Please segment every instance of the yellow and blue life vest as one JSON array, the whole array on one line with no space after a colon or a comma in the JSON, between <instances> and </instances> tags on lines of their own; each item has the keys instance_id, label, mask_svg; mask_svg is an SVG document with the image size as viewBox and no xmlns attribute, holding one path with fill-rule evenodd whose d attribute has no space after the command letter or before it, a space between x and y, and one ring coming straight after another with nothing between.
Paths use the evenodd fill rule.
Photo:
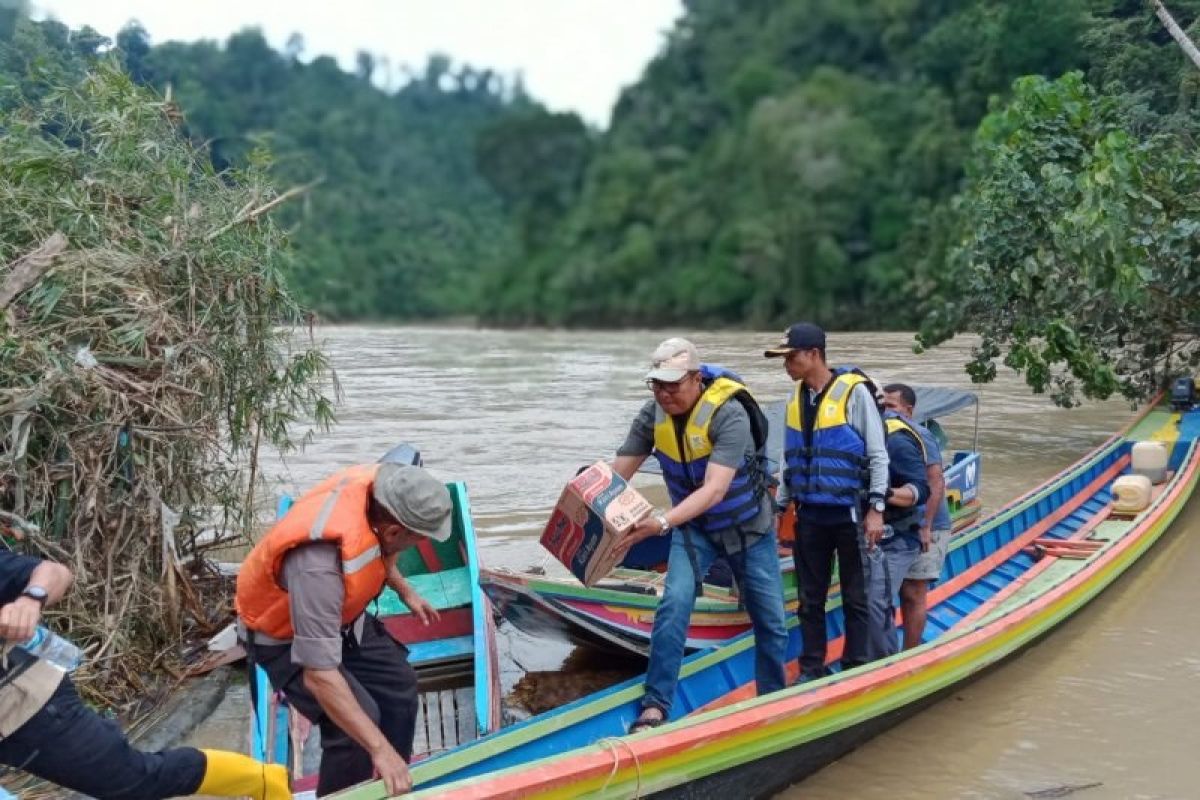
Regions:
<instances>
[{"instance_id":1,"label":"yellow and blue life vest","mask_svg":"<svg viewBox=\"0 0 1200 800\"><path fill-rule=\"evenodd\" d=\"M690 413L683 431L679 431L672 417L657 406L654 427L654 454L661 467L671 501L676 505L702 486L712 447L709 429L717 409L731 400L742 402L750 416L756 451L755 458L746 458L738 468L725 496L721 501L689 524L706 533L715 533L752 520L759 514L765 487L765 477L761 461L765 437L765 427L758 424L763 415L746 387L735 374L720 367L706 365L703 373L707 386Z\"/></svg>"},{"instance_id":2,"label":"yellow and blue life vest","mask_svg":"<svg viewBox=\"0 0 1200 800\"><path fill-rule=\"evenodd\" d=\"M925 507L923 503L917 506L905 508L888 506L884 515L884 521L893 526L897 533L904 534L919 530L924 517ZM928 454L922 437L919 432L907 418L892 411L887 411L884 417L885 432L889 439L895 435L908 435L916 442L921 453L922 465L928 461ZM890 479L894 489L897 482Z\"/></svg>"},{"instance_id":3,"label":"yellow and blue life vest","mask_svg":"<svg viewBox=\"0 0 1200 800\"><path fill-rule=\"evenodd\" d=\"M804 432L804 383L797 381L793 395L787 405L784 456L784 478L792 500L801 505L856 507L860 504L868 483L865 440L848 422L848 403L854 387L870 380L856 369L834 369L834 376L816 399L817 409L810 436Z\"/></svg>"}]
</instances>

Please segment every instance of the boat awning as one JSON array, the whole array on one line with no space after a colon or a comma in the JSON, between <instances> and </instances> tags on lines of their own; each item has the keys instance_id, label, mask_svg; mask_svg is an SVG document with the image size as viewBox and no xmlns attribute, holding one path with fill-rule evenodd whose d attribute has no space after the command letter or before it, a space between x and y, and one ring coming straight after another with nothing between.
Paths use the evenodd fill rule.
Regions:
<instances>
[{"instance_id":1,"label":"boat awning","mask_svg":"<svg viewBox=\"0 0 1200 800\"><path fill-rule=\"evenodd\" d=\"M939 419L955 412L978 404L979 399L976 393L951 388L918 386L914 388L917 398L917 404L914 415L915 421L922 424L931 419Z\"/></svg>"},{"instance_id":2,"label":"boat awning","mask_svg":"<svg viewBox=\"0 0 1200 800\"><path fill-rule=\"evenodd\" d=\"M922 424L932 419L939 419L955 412L978 404L978 396L973 392L941 387L913 386L917 396L916 421ZM772 474L778 471L777 459L783 448L786 401L781 400L767 403L764 408L769 424L767 449L768 467ZM640 471L652 474L657 474L661 471L656 460L651 458L644 463Z\"/></svg>"}]
</instances>

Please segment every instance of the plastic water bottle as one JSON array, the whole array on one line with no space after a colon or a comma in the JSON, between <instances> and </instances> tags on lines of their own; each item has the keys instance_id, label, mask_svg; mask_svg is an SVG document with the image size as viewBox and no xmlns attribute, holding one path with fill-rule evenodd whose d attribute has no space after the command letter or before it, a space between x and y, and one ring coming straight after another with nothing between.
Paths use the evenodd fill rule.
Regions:
<instances>
[{"instance_id":1,"label":"plastic water bottle","mask_svg":"<svg viewBox=\"0 0 1200 800\"><path fill-rule=\"evenodd\" d=\"M20 647L38 658L51 662L68 672L72 672L82 663L82 653L79 648L67 639L56 634L44 626L38 624L32 637Z\"/></svg>"}]
</instances>

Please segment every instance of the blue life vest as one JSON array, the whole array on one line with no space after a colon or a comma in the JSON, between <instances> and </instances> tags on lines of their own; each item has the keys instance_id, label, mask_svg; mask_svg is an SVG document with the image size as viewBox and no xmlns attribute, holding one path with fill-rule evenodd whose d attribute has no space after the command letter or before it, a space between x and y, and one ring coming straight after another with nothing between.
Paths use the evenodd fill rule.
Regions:
<instances>
[{"instance_id":1,"label":"blue life vest","mask_svg":"<svg viewBox=\"0 0 1200 800\"><path fill-rule=\"evenodd\" d=\"M784 479L793 501L800 505L856 507L860 505L869 484L865 440L848 422L848 403L854 387L861 383L870 383L869 379L859 371L839 367L832 372L834 376L816 399L817 407L810 438L804 431L804 383L797 381L793 395L787 404L784 452Z\"/></svg>"},{"instance_id":2,"label":"blue life vest","mask_svg":"<svg viewBox=\"0 0 1200 800\"><path fill-rule=\"evenodd\" d=\"M893 526L897 533L910 535L915 532L919 532L924 517L925 505L921 505L905 508L888 505L885 511L884 522ZM916 427L905 417L893 411L888 411L884 417L885 430L888 438L898 435L908 435L916 442L921 453L922 467L928 460L928 454L922 437ZM895 479L888 482L896 489L898 483Z\"/></svg>"},{"instance_id":3,"label":"blue life vest","mask_svg":"<svg viewBox=\"0 0 1200 800\"><path fill-rule=\"evenodd\" d=\"M749 414L756 453L754 458L746 458L738 468L724 499L688 524L706 533L715 533L755 519L760 512L766 481L763 464L766 435L765 417L746 387L734 373L714 365L703 365L701 373L707 387L689 414L684 430L679 432L672 417L657 406L654 427L654 454L661 468L672 504L677 505L703 485L712 445L709 428L717 410L731 399L741 402Z\"/></svg>"}]
</instances>

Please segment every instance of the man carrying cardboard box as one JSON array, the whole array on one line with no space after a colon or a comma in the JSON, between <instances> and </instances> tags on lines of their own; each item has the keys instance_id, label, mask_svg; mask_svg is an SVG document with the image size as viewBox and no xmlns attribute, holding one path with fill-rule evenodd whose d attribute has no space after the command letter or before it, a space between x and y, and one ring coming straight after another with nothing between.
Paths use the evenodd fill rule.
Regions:
<instances>
[{"instance_id":1,"label":"man carrying cardboard box","mask_svg":"<svg viewBox=\"0 0 1200 800\"><path fill-rule=\"evenodd\" d=\"M668 717L674 696L688 625L702 577L719 555L729 559L756 636L756 684L760 696L785 686L784 660L787 643L782 586L772 507L768 494L763 452L766 439L766 419L748 391L733 372L702 363L693 343L671 337L656 348L646 382L653 395L637 415L612 467L628 481L651 453L659 460L673 507L640 521L616 546L621 553L652 536L671 536L666 585L654 619L643 707L630 732L659 726Z\"/></svg>"}]
</instances>

